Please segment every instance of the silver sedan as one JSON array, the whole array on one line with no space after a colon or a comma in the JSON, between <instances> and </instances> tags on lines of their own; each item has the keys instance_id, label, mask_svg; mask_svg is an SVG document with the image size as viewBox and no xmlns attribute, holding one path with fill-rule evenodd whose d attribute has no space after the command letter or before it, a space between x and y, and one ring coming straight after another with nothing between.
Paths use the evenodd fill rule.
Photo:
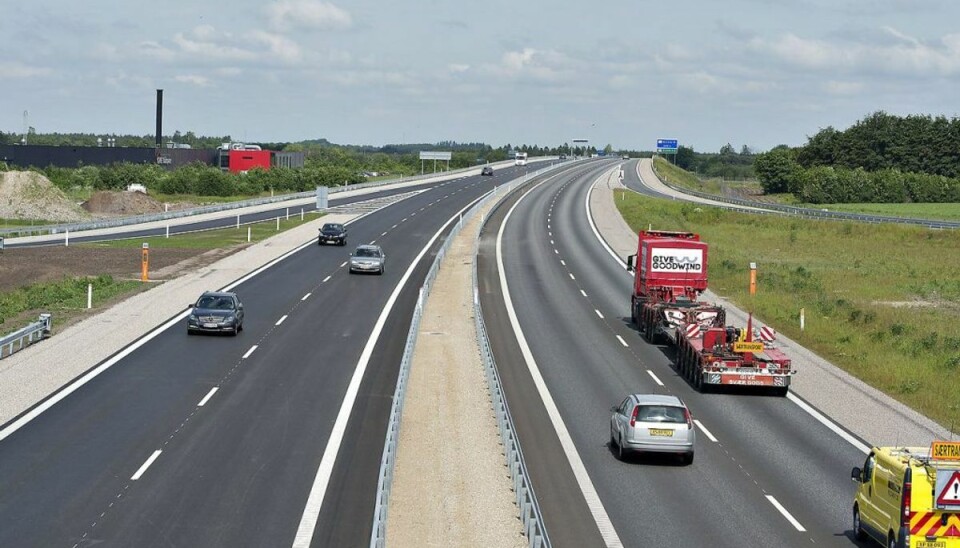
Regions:
<instances>
[{"instance_id":1,"label":"silver sedan","mask_svg":"<svg viewBox=\"0 0 960 548\"><path fill-rule=\"evenodd\" d=\"M351 274L357 272L373 272L381 275L384 273L386 257L381 247L376 245L367 244L358 246L355 251L351 254L349 262L349 271Z\"/></svg>"},{"instance_id":2,"label":"silver sedan","mask_svg":"<svg viewBox=\"0 0 960 548\"><path fill-rule=\"evenodd\" d=\"M636 452L674 453L680 455L684 464L692 464L694 457L695 431L691 414L682 400L678 396L650 394L630 394L618 406L611 408L610 435L611 447L617 451L617 455L622 461L629 453Z\"/></svg>"}]
</instances>

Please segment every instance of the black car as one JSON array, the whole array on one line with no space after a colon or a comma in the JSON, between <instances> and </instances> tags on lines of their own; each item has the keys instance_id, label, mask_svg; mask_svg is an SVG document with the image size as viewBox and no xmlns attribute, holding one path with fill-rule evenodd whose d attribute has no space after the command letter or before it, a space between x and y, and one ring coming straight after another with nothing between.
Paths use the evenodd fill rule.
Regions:
<instances>
[{"instance_id":1,"label":"black car","mask_svg":"<svg viewBox=\"0 0 960 548\"><path fill-rule=\"evenodd\" d=\"M187 319L187 326L188 334L193 334L199 332L208 332L229 333L235 337L243 328L244 311L243 305L235 292L215 292L209 291L203 293L195 303L190 305L191 311Z\"/></svg>"},{"instance_id":2,"label":"black car","mask_svg":"<svg viewBox=\"0 0 960 548\"><path fill-rule=\"evenodd\" d=\"M566 155L564 154L560 154L559 156L559 160L562 160L560 161L566 160Z\"/></svg>"},{"instance_id":3,"label":"black car","mask_svg":"<svg viewBox=\"0 0 960 548\"><path fill-rule=\"evenodd\" d=\"M481 172L481 176L493 176L494 172L493 168L489 166L486 166L482 168Z\"/></svg>"},{"instance_id":4,"label":"black car","mask_svg":"<svg viewBox=\"0 0 960 548\"><path fill-rule=\"evenodd\" d=\"M325 223L319 230L318 241L318 245L322 245L326 243L334 243L341 246L346 245L347 239L347 230L344 225L337 223Z\"/></svg>"}]
</instances>

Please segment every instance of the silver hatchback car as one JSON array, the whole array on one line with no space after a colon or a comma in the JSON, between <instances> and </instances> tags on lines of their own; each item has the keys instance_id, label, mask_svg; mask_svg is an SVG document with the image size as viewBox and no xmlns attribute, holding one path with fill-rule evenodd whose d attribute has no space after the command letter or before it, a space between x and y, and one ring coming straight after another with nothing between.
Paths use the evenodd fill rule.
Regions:
<instances>
[{"instance_id":1,"label":"silver hatchback car","mask_svg":"<svg viewBox=\"0 0 960 548\"><path fill-rule=\"evenodd\" d=\"M373 272L381 275L384 273L386 257L381 247L376 245L365 244L357 247L355 251L351 254L349 262L349 273L362 272Z\"/></svg>"},{"instance_id":2,"label":"silver hatchback car","mask_svg":"<svg viewBox=\"0 0 960 548\"><path fill-rule=\"evenodd\" d=\"M611 408L610 435L611 448L616 449L618 458L622 460L631 452L674 453L680 455L684 464L692 464L694 457L695 431L691 414L682 400L678 396L649 394L630 394L618 406Z\"/></svg>"}]
</instances>

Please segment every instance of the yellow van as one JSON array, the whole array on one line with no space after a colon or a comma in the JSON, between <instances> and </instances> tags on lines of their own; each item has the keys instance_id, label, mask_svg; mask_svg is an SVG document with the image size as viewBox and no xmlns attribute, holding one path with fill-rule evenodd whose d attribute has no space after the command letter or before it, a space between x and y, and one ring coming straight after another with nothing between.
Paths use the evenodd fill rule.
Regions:
<instances>
[{"instance_id":1,"label":"yellow van","mask_svg":"<svg viewBox=\"0 0 960 548\"><path fill-rule=\"evenodd\" d=\"M872 538L890 548L960 548L960 442L935 442L929 447L873 447L863 467L853 467L851 477L858 484L853 507L853 530L858 540Z\"/></svg>"}]
</instances>

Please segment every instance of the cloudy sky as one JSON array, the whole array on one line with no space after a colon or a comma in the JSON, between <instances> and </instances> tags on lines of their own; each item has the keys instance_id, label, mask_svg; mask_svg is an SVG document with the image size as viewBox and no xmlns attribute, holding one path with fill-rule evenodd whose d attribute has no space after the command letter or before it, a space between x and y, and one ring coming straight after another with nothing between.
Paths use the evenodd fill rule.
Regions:
<instances>
[{"instance_id":1,"label":"cloudy sky","mask_svg":"<svg viewBox=\"0 0 960 548\"><path fill-rule=\"evenodd\" d=\"M341 145L445 141L556 145L578 138L617 148L652 149L657 138L674 138L701 151L717 151L724 143L764 150L781 143L799 145L824 126L844 128L873 111L960 116L960 2L951 0L613 0L601 3L584 1L412 0L397 2L362 0L161 1L55 0L17 2L3 1L0 27L0 132L21 133L24 110L36 131L153 134L156 88L164 89L164 129L253 141L293 141L323 137Z\"/></svg>"}]
</instances>

